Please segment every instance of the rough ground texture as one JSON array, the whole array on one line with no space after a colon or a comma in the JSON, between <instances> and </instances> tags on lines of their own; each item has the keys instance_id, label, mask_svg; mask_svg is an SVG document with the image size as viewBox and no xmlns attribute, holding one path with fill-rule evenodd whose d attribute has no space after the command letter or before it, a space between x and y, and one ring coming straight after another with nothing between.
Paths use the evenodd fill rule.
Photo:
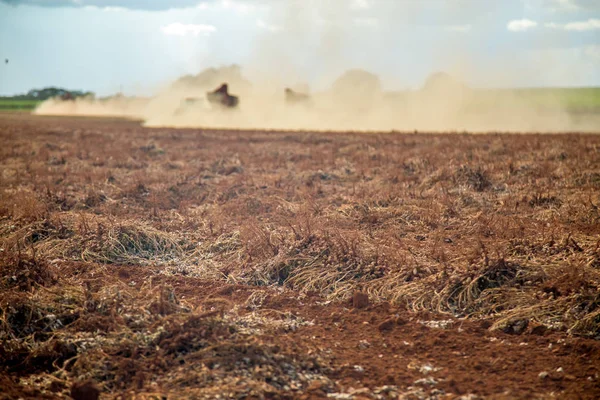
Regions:
<instances>
[{"instance_id":1,"label":"rough ground texture","mask_svg":"<svg viewBox=\"0 0 600 400\"><path fill-rule=\"evenodd\" d=\"M403 399L484 398L600 398L600 135L474 135L382 134L146 129L131 121L32 117L24 114L0 114L0 376L1 398L274 398Z\"/></svg>"}]
</instances>

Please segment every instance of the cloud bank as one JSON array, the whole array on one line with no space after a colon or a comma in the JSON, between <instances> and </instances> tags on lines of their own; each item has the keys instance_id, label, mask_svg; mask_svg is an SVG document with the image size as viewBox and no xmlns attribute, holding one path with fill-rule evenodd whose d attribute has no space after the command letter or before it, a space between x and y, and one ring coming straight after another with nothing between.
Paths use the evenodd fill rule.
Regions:
<instances>
[{"instance_id":1,"label":"cloud bank","mask_svg":"<svg viewBox=\"0 0 600 400\"><path fill-rule=\"evenodd\" d=\"M581 32L585 31L600 30L600 19L593 19L593 18L586 21L578 21L566 23L555 23L553 22L544 24L546 28L557 29L567 31L576 31Z\"/></svg>"},{"instance_id":2,"label":"cloud bank","mask_svg":"<svg viewBox=\"0 0 600 400\"><path fill-rule=\"evenodd\" d=\"M212 3L216 0L0 0L0 3L3 3L15 6L22 5L49 7L78 7L93 6L101 8L110 7L115 7L140 10L158 11L179 8L195 7L202 3Z\"/></svg>"},{"instance_id":3,"label":"cloud bank","mask_svg":"<svg viewBox=\"0 0 600 400\"><path fill-rule=\"evenodd\" d=\"M534 21L527 19L521 19L519 20L514 20L510 21L507 25L507 29L512 32L522 32L530 30L536 28L539 24L535 21Z\"/></svg>"}]
</instances>

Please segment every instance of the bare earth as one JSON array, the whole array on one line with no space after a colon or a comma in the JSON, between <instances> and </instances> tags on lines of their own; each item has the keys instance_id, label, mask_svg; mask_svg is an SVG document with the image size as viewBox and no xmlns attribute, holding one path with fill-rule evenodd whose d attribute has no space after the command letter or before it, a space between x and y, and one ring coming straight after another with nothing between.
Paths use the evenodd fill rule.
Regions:
<instances>
[{"instance_id":1,"label":"bare earth","mask_svg":"<svg viewBox=\"0 0 600 400\"><path fill-rule=\"evenodd\" d=\"M530 398L592 399L600 397L600 135L503 135L279 132L144 128L134 121L48 117L1 113L0 118L0 388L0 398L132 398L147 399L178 398L497 399Z\"/></svg>"}]
</instances>

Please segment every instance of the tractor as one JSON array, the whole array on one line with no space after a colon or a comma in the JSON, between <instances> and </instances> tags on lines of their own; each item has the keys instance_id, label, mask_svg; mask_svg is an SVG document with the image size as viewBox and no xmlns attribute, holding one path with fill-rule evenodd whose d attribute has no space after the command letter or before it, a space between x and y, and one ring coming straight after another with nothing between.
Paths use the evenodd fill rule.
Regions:
<instances>
[{"instance_id":1,"label":"tractor","mask_svg":"<svg viewBox=\"0 0 600 400\"><path fill-rule=\"evenodd\" d=\"M229 94L228 89L228 84L224 83L216 90L211 92L207 92L207 99L210 104L226 108L236 108L239 103L239 97Z\"/></svg>"},{"instance_id":2,"label":"tractor","mask_svg":"<svg viewBox=\"0 0 600 400\"><path fill-rule=\"evenodd\" d=\"M296 92L290 88L286 88L285 91L285 100L286 104L291 105L306 104L310 102L310 97L308 94Z\"/></svg>"}]
</instances>

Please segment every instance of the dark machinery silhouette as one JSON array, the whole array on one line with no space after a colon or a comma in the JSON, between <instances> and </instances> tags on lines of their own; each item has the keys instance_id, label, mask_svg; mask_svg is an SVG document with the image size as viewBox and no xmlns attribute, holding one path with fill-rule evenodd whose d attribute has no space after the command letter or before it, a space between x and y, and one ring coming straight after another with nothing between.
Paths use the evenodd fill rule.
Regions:
<instances>
[{"instance_id":1,"label":"dark machinery silhouette","mask_svg":"<svg viewBox=\"0 0 600 400\"><path fill-rule=\"evenodd\" d=\"M61 95L60 94L60 99L64 101L74 101L75 99L75 97L71 92L67 91L66 92Z\"/></svg>"},{"instance_id":2,"label":"dark machinery silhouette","mask_svg":"<svg viewBox=\"0 0 600 400\"><path fill-rule=\"evenodd\" d=\"M219 106L227 108L236 108L239 103L239 97L229 94L228 89L228 84L224 82L219 88L214 91L207 93L207 98L210 104Z\"/></svg>"},{"instance_id":3,"label":"dark machinery silhouette","mask_svg":"<svg viewBox=\"0 0 600 400\"><path fill-rule=\"evenodd\" d=\"M310 101L310 97L308 94L296 92L289 88L285 88L285 102L290 105L305 104L309 103Z\"/></svg>"}]
</instances>

